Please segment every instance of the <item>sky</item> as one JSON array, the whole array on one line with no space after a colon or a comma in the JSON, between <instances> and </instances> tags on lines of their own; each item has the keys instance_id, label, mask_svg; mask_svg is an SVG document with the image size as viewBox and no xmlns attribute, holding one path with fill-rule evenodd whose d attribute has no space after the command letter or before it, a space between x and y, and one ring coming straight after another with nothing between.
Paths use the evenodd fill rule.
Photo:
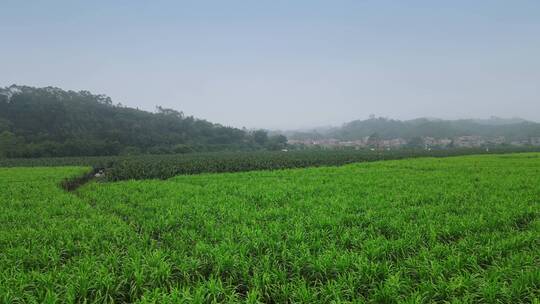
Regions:
<instances>
[{"instance_id":1,"label":"sky","mask_svg":"<svg viewBox=\"0 0 540 304\"><path fill-rule=\"evenodd\" d=\"M220 1L24 1L0 0L0 86L18 85L51 86L108 95L117 103L146 110L154 110L157 105L180 110L189 115L234 127L288 129L335 125L373 115L399 119L411 119L420 117L455 118L517 117L540 121L540 1L475 0L429 1L294 0Z\"/></svg>"}]
</instances>

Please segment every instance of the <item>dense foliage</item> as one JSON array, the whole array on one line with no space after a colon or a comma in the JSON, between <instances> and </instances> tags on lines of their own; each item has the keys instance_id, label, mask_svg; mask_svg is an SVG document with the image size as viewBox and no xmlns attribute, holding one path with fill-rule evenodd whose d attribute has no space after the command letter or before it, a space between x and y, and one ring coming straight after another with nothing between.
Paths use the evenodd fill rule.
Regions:
<instances>
[{"instance_id":1,"label":"dense foliage","mask_svg":"<svg viewBox=\"0 0 540 304\"><path fill-rule=\"evenodd\" d=\"M507 154L434 159L428 158L355 164L339 167L181 176L165 181L128 181L113 183L93 183L78 189L76 195L61 191L56 185L64 178L84 173L87 169L67 168L0 168L0 303L213 303L217 302L278 303L398 303L537 303L540 297L540 240L540 217L539 194L540 154Z\"/></svg>"},{"instance_id":2,"label":"dense foliage","mask_svg":"<svg viewBox=\"0 0 540 304\"><path fill-rule=\"evenodd\" d=\"M237 172L259 170L275 170L289 168L301 168L319 166L337 166L352 163L426 156L442 157L453 155L488 153L484 150L477 150L457 149L453 150L427 151L423 150L381 151L307 151L281 152L233 153L218 153L202 155L193 154L188 157L170 155L160 156L145 156L119 160L110 169L106 170L106 178L111 181L134 179L147 179L151 178L164 179L178 175L206 173Z\"/></svg>"},{"instance_id":3,"label":"dense foliage","mask_svg":"<svg viewBox=\"0 0 540 304\"><path fill-rule=\"evenodd\" d=\"M105 178L110 181L134 179L163 179L182 174L195 174L209 172L236 172L258 170L273 170L287 168L299 168L315 166L333 166L359 162L408 158L426 156L439 157L474 154L503 153L539 151L539 148L501 148L488 150L482 149L450 149L429 151L425 150L404 149L387 151L355 150L312 150L281 152L272 152L268 151L227 153L227 152L166 155L113 156L107 157L74 157L27 159L0 159L0 167L33 166L91 166L97 169L104 169L106 174Z\"/></svg>"},{"instance_id":4,"label":"dense foliage","mask_svg":"<svg viewBox=\"0 0 540 304\"><path fill-rule=\"evenodd\" d=\"M281 149L287 140L282 136L268 137L264 131L248 132L244 130L223 126L189 116L177 111L158 107L156 114L113 104L110 98L103 95L94 95L86 91L77 92L48 87L44 88L37 88L21 86L11 86L0 90L0 157L88 156L151 153L156 154L204 151Z\"/></svg>"},{"instance_id":5,"label":"dense foliage","mask_svg":"<svg viewBox=\"0 0 540 304\"><path fill-rule=\"evenodd\" d=\"M347 123L338 128L334 128L322 129L317 131L291 132L286 134L292 139L311 139L334 138L345 140L354 140L361 139L376 134L384 139L401 138L408 140L421 137L450 138L473 135L487 137L505 137L507 141L518 140L525 140L532 138L540 137L540 123L531 122L518 119L505 119L495 118L484 120L463 119L459 120L449 120L417 119L405 121L373 117L366 120L358 120Z\"/></svg>"}]
</instances>

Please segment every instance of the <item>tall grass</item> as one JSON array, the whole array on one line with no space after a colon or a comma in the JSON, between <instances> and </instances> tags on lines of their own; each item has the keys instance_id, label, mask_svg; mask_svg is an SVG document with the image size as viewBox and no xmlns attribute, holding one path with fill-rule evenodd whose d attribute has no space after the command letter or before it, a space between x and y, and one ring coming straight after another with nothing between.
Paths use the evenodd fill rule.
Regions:
<instances>
[{"instance_id":1,"label":"tall grass","mask_svg":"<svg viewBox=\"0 0 540 304\"><path fill-rule=\"evenodd\" d=\"M277 303L297 302L306 303L399 303L467 302L472 303L537 303L540 296L540 153L441 158L427 158L355 164L337 167L178 176L171 179L88 184L70 195L55 186L65 177L80 174L85 170L73 168L0 169L1 198L0 301L7 302L168 303L214 303L218 302ZM29 182L14 184L15 179Z\"/></svg>"}]
</instances>

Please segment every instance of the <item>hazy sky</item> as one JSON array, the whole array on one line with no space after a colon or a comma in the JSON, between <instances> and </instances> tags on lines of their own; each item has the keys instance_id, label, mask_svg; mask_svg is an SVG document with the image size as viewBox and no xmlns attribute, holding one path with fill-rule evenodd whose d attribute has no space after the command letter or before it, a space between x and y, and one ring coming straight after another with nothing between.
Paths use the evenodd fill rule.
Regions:
<instances>
[{"instance_id":1,"label":"hazy sky","mask_svg":"<svg viewBox=\"0 0 540 304\"><path fill-rule=\"evenodd\" d=\"M16 85L51 86L106 94L125 105L151 110L157 105L178 109L194 116L237 127L294 128L343 123L372 114L394 118L407 119L425 116L447 118L503 116L540 120L540 1L478 1L393 1L329 0L247 1L12 1L0 0L0 86Z\"/></svg>"}]
</instances>

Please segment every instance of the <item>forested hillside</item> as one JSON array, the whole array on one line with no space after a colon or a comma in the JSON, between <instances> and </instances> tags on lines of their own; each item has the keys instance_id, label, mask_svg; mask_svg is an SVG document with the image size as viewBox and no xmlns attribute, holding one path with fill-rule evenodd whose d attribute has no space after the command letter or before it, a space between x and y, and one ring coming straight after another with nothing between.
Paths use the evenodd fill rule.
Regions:
<instances>
[{"instance_id":1,"label":"forested hillside","mask_svg":"<svg viewBox=\"0 0 540 304\"><path fill-rule=\"evenodd\" d=\"M511 140L520 140L540 136L540 124L519 119L503 119L494 117L490 119L480 120L473 119L451 120L429 119L423 118L406 121L371 117L370 119L353 121L345 124L341 127L309 131L286 133L290 138L297 139L306 139L335 138L345 140L355 140L375 134L384 139L399 138L409 139L417 137L451 138L453 137L475 135L479 136L492 137L501 136Z\"/></svg>"},{"instance_id":2,"label":"forested hillside","mask_svg":"<svg viewBox=\"0 0 540 304\"><path fill-rule=\"evenodd\" d=\"M148 153L158 154L203 151L279 149L287 139L282 136L268 137L264 131L249 132L245 130L223 126L189 116L174 110L157 107L156 113L115 105L109 97L102 95L95 95L87 91L73 92L51 87L39 88L15 85L5 88L0 88L0 157L21 157L110 155Z\"/></svg>"}]
</instances>

